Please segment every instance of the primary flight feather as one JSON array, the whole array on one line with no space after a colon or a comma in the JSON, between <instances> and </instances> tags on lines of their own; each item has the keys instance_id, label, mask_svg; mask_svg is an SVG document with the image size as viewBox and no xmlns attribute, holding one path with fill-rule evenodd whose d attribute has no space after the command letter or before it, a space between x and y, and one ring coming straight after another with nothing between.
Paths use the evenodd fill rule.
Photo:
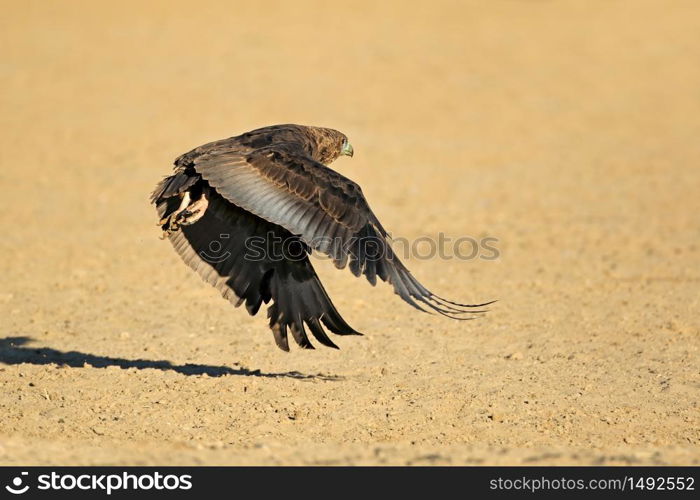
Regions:
<instances>
[{"instance_id":1,"label":"primary flight feather","mask_svg":"<svg viewBox=\"0 0 700 500\"><path fill-rule=\"evenodd\" d=\"M323 345L336 348L323 327L338 335L359 335L337 312L315 272L308 257L312 250L328 255L339 269L348 266L355 276L364 275L373 286L378 278L390 284L403 300L422 311L432 311L454 319L464 319L464 314L485 312L479 308L490 303L467 305L446 300L432 293L418 282L392 251L388 234L370 208L357 184L326 166L342 155L353 156L353 149L345 135L333 129L288 124L266 127L201 146L177 158L173 173L161 181L151 195L160 217L159 224L181 258L203 278L237 306L245 303L248 313L255 315L263 303L272 301L267 313L276 344L285 351L289 351L288 330L301 348L313 348L306 329Z\"/></svg>"}]
</instances>

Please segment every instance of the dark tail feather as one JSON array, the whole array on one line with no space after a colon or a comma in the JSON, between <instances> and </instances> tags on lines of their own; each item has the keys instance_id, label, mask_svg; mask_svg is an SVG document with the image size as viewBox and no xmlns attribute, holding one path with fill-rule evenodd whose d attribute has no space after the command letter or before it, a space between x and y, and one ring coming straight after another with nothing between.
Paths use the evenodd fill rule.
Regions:
<instances>
[{"instance_id":1,"label":"dark tail feather","mask_svg":"<svg viewBox=\"0 0 700 500\"><path fill-rule=\"evenodd\" d=\"M161 180L152 193L150 199L151 203L156 203L162 200L181 194L199 181L201 176L189 170L182 170Z\"/></svg>"}]
</instances>

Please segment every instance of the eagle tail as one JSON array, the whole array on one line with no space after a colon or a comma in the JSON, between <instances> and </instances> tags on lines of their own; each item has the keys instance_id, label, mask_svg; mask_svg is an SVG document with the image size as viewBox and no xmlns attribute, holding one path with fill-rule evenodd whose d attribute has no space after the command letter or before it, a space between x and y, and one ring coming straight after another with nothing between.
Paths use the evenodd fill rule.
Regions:
<instances>
[{"instance_id":1,"label":"eagle tail","mask_svg":"<svg viewBox=\"0 0 700 500\"><path fill-rule=\"evenodd\" d=\"M191 169L180 169L173 174L162 179L151 194L150 199L151 203L156 204L162 203L166 199L182 194L196 184L200 180L201 176L197 174Z\"/></svg>"}]
</instances>

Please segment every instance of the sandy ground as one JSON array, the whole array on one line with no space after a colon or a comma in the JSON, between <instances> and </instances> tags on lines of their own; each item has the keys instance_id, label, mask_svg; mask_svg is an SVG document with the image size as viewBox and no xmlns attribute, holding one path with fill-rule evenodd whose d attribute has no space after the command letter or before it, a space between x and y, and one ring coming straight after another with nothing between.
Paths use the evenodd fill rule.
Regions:
<instances>
[{"instance_id":1,"label":"sandy ground","mask_svg":"<svg viewBox=\"0 0 700 500\"><path fill-rule=\"evenodd\" d=\"M0 319L0 464L700 464L700 98L699 2L691 1L501 1L464 3L398 3L229 2L223 3L3 2L0 23L0 180L2 184ZM199 144L269 124L290 122L331 126L351 136L356 158L339 160L334 166L361 184L376 213L394 235L412 239L439 234L498 238L498 260L408 259L413 273L434 292L463 301L500 299L486 318L464 324L415 312L384 286L374 288L318 259L314 262L341 314L366 336L337 338L342 350L278 351L264 319L233 308L181 263L169 244L160 240L148 194L177 155Z\"/></svg>"}]
</instances>

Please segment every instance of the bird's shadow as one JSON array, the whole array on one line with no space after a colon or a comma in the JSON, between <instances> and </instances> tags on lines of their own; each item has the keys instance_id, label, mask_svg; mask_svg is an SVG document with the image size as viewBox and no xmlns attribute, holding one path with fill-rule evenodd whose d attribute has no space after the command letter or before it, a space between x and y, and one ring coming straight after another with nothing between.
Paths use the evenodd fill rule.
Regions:
<instances>
[{"instance_id":1,"label":"bird's shadow","mask_svg":"<svg viewBox=\"0 0 700 500\"><path fill-rule=\"evenodd\" d=\"M96 368L118 367L124 369L134 368L139 369L148 369L169 370L188 376L206 375L210 377L219 377L227 375L273 378L288 378L304 380L314 380L335 381L343 379L337 376L318 374L306 374L296 371L273 373L266 373L258 369L252 370L242 367L236 369L226 366L221 366L194 364L175 365L165 360L130 359L101 356L75 351L61 351L46 347L29 347L23 346L33 340L29 337L23 336L10 337L0 338L0 363L11 365L25 363L40 365L57 364L77 368L88 366Z\"/></svg>"}]
</instances>

